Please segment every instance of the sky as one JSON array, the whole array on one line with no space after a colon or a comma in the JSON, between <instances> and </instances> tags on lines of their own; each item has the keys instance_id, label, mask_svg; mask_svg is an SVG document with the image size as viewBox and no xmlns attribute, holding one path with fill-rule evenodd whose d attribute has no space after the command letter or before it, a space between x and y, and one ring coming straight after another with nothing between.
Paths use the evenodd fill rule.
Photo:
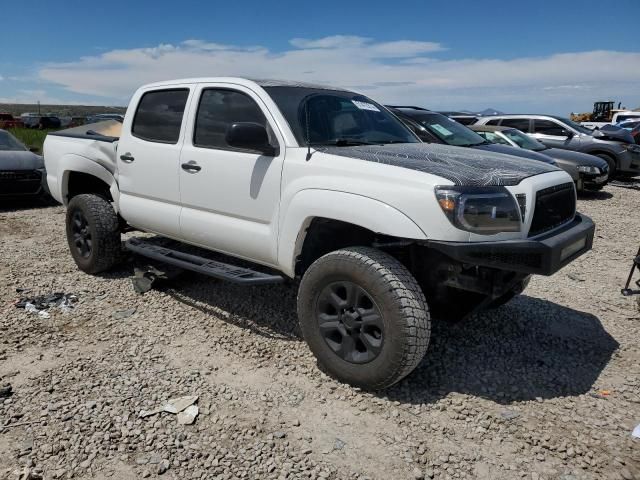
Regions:
<instances>
[{"instance_id":1,"label":"sky","mask_svg":"<svg viewBox=\"0 0 640 480\"><path fill-rule=\"evenodd\" d=\"M0 50L0 102L126 105L137 86L154 81L197 76L240 76L307 81L334 85L358 91L381 103L406 104L441 110L480 110L489 107L508 112L563 114L591 111L595 100L613 100L631 108L640 107L640 0L539 2L471 1L332 1L311 2L282 0L270 2L251 0L221 2L117 0L105 2L31 0L27 2L2 2L2 46Z\"/></svg>"}]
</instances>

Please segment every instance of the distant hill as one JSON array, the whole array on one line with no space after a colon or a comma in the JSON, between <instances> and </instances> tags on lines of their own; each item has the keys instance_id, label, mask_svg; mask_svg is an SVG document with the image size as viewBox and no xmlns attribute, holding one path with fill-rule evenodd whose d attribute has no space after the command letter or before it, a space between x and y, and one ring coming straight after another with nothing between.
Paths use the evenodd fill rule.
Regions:
<instances>
[{"instance_id":1,"label":"distant hill","mask_svg":"<svg viewBox=\"0 0 640 480\"><path fill-rule=\"evenodd\" d=\"M127 107L111 106L102 106L70 105L46 105L42 104L39 106L41 114L52 113L64 116L84 116L102 113L115 113L124 114ZM8 112L15 116L19 116L23 113L31 112L38 113L38 104L12 104L0 103L0 112Z\"/></svg>"},{"instance_id":2,"label":"distant hill","mask_svg":"<svg viewBox=\"0 0 640 480\"><path fill-rule=\"evenodd\" d=\"M491 108L487 108L479 112L477 112L477 114L482 116L497 115L502 115L505 113L504 112Z\"/></svg>"}]
</instances>

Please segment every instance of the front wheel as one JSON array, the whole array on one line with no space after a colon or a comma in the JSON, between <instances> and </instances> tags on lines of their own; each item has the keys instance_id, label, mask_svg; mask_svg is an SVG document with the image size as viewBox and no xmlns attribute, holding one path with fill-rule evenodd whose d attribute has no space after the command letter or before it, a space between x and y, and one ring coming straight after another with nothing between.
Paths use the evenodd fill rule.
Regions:
<instances>
[{"instance_id":1,"label":"front wheel","mask_svg":"<svg viewBox=\"0 0 640 480\"><path fill-rule=\"evenodd\" d=\"M373 390L384 389L401 380L417 366L426 353L430 335L430 316L424 295L416 280L402 264L384 252L370 247L354 247L328 253L312 264L302 278L298 295L298 312L302 333L322 369L338 380L355 386Z\"/></svg>"},{"instance_id":2,"label":"front wheel","mask_svg":"<svg viewBox=\"0 0 640 480\"><path fill-rule=\"evenodd\" d=\"M602 153L600 154L601 153L597 154L594 154L598 157L604 160L608 163L609 167L609 176L608 174L609 179L613 179L615 176L617 172L617 168L616 159L610 155Z\"/></svg>"},{"instance_id":3,"label":"front wheel","mask_svg":"<svg viewBox=\"0 0 640 480\"><path fill-rule=\"evenodd\" d=\"M68 205L66 217L66 230L68 243L72 257L77 265L82 271L93 274L107 270L116 264L120 256L121 247L118 217L110 203L101 196L90 194L81 194L72 198Z\"/></svg>"}]
</instances>

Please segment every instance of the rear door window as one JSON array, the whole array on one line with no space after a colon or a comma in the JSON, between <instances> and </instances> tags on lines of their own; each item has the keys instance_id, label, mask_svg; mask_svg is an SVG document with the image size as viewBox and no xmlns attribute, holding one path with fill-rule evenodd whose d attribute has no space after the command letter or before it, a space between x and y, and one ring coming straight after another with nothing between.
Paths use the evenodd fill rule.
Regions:
<instances>
[{"instance_id":1,"label":"rear door window","mask_svg":"<svg viewBox=\"0 0 640 480\"><path fill-rule=\"evenodd\" d=\"M493 119L488 121L484 124L488 125L495 126L499 125L500 121L500 119Z\"/></svg>"},{"instance_id":2,"label":"rear door window","mask_svg":"<svg viewBox=\"0 0 640 480\"><path fill-rule=\"evenodd\" d=\"M534 122L534 132L545 135L554 136L566 136L566 129L561 125L555 122L549 120L535 119Z\"/></svg>"},{"instance_id":3,"label":"rear door window","mask_svg":"<svg viewBox=\"0 0 640 480\"><path fill-rule=\"evenodd\" d=\"M517 129L525 133L530 133L530 123L529 119L523 118L506 118L501 121L501 126L505 126Z\"/></svg>"},{"instance_id":4,"label":"rear door window","mask_svg":"<svg viewBox=\"0 0 640 480\"><path fill-rule=\"evenodd\" d=\"M143 140L154 142L174 144L178 141L185 108L189 92L189 89L172 89L148 92L143 95L138 105L133 122L132 131L133 135Z\"/></svg>"}]
</instances>

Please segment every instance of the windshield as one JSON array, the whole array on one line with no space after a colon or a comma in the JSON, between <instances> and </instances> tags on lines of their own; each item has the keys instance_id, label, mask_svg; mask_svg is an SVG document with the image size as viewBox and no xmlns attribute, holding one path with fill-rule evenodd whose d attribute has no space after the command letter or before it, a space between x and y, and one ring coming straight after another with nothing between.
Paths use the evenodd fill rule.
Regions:
<instances>
[{"instance_id":1,"label":"windshield","mask_svg":"<svg viewBox=\"0 0 640 480\"><path fill-rule=\"evenodd\" d=\"M409 116L423 127L429 132L448 145L467 147L474 146L486 143L486 140L468 128L453 120L441 114L433 112L428 112L416 114L413 113Z\"/></svg>"},{"instance_id":2,"label":"windshield","mask_svg":"<svg viewBox=\"0 0 640 480\"><path fill-rule=\"evenodd\" d=\"M477 132L478 134L479 135L488 141L495 144L502 144L512 146L512 145L509 141L498 134L494 132L488 132L484 131L482 132Z\"/></svg>"},{"instance_id":3,"label":"windshield","mask_svg":"<svg viewBox=\"0 0 640 480\"><path fill-rule=\"evenodd\" d=\"M516 129L510 129L504 130L501 133L514 142L520 147L529 150L538 151L545 150L547 147L540 142L532 138Z\"/></svg>"},{"instance_id":4,"label":"windshield","mask_svg":"<svg viewBox=\"0 0 640 480\"><path fill-rule=\"evenodd\" d=\"M9 133L5 131L0 131L0 151L25 151L26 149L18 140Z\"/></svg>"},{"instance_id":5,"label":"windshield","mask_svg":"<svg viewBox=\"0 0 640 480\"><path fill-rule=\"evenodd\" d=\"M594 131L583 126L567 118L561 117L552 117L555 118L566 125L574 129L580 133L591 135L595 132Z\"/></svg>"},{"instance_id":6,"label":"windshield","mask_svg":"<svg viewBox=\"0 0 640 480\"><path fill-rule=\"evenodd\" d=\"M394 143L420 143L416 136L394 116L383 107L365 96L346 91L284 86L263 87L281 110L300 145L334 145L341 146Z\"/></svg>"}]
</instances>

